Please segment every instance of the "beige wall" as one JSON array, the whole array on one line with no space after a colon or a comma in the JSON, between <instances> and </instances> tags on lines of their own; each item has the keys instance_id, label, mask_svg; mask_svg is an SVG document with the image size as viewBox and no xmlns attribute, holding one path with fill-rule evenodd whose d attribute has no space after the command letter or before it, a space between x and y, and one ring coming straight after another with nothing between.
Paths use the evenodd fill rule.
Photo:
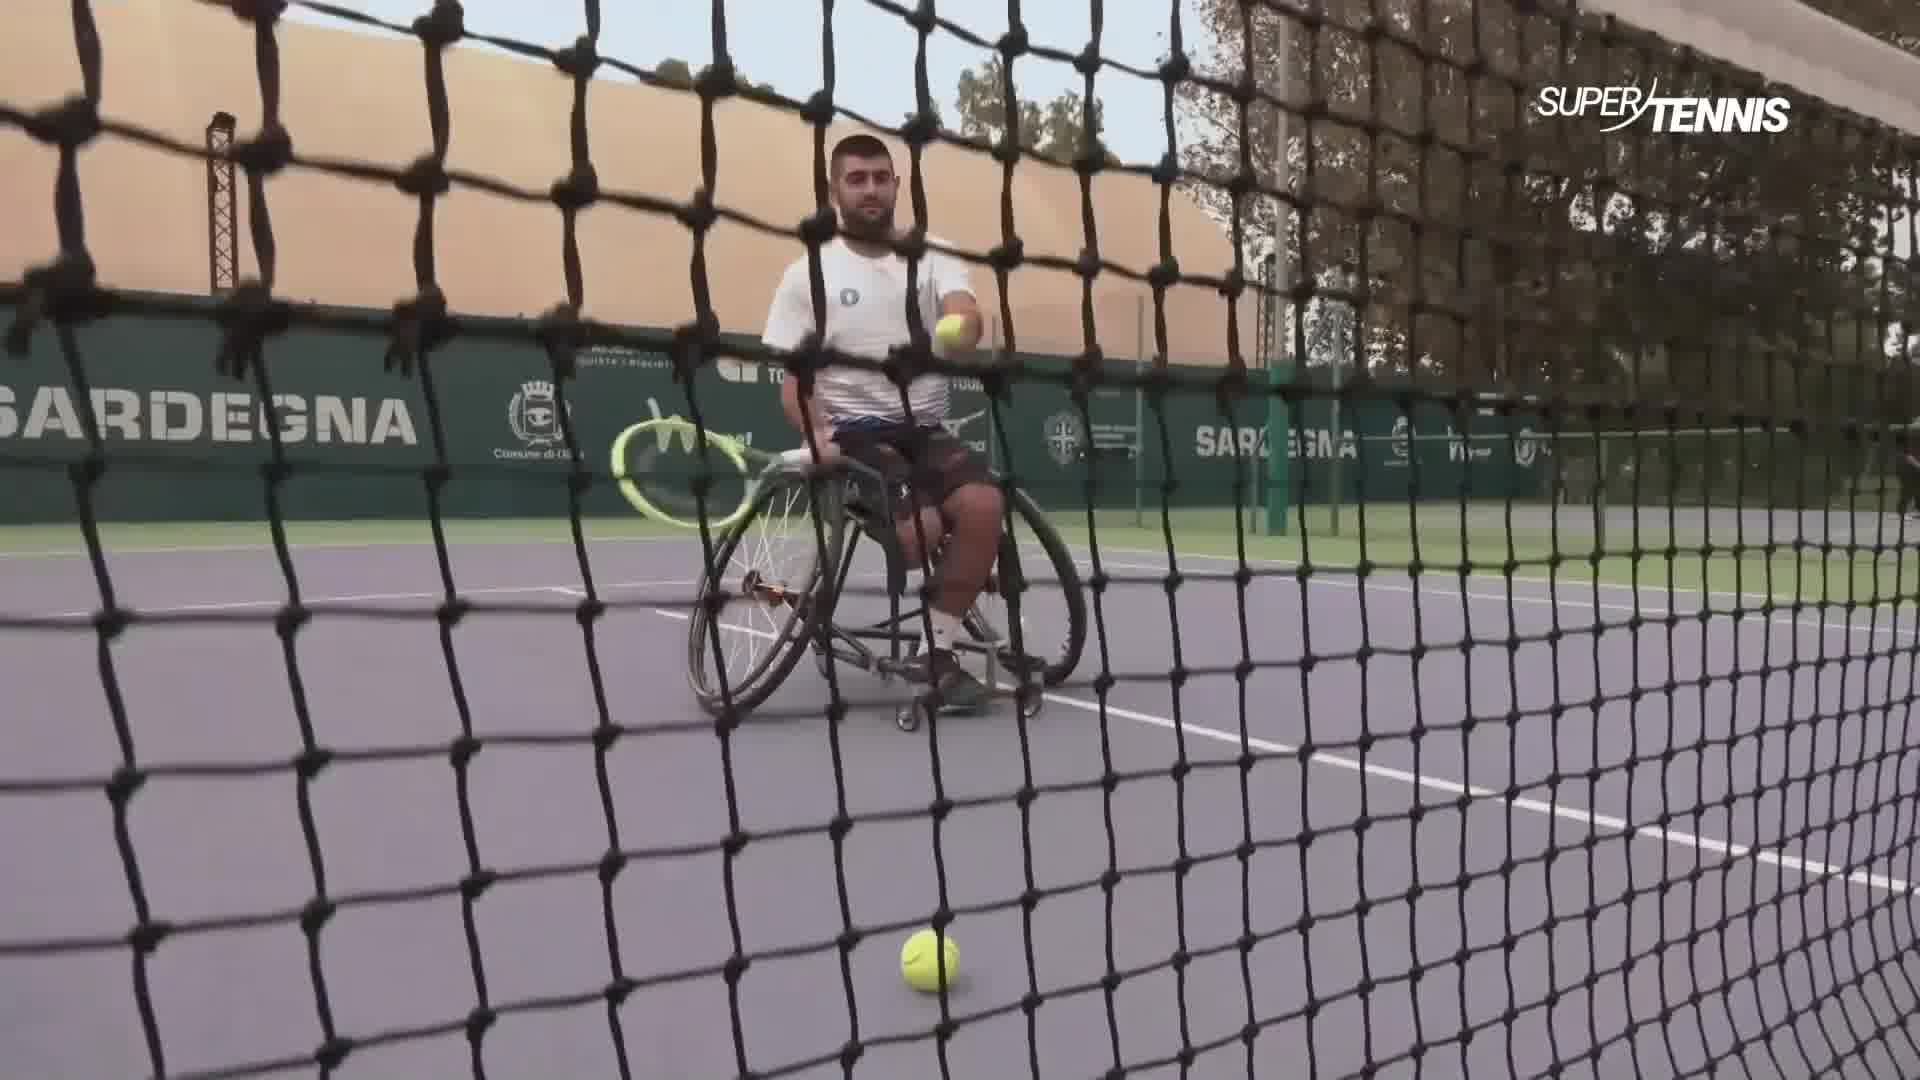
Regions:
<instances>
[{"instance_id":1,"label":"beige wall","mask_svg":"<svg viewBox=\"0 0 1920 1080\"><path fill-rule=\"evenodd\" d=\"M215 110L234 112L243 136L255 130L261 114L249 26L210 6L188 3L96 4L105 57L104 112L196 145ZM403 166L429 146L421 49L415 41L282 23L283 117L301 156ZM417 206L392 188L293 168L271 181L268 192L279 257L279 292L290 298L383 307L412 292L411 245ZM130 288L197 292L206 289L205 169L203 163L103 136L81 158L89 245L107 282ZM447 59L452 126L450 166L540 192L567 170L570 84L548 66L461 47ZM438 276L457 310L488 314L536 314L562 299L559 216L550 205L458 189L441 203L437 218ZM604 203L584 215L581 243L590 316L626 324L673 325L692 317L691 234L671 218ZM604 189L683 200L700 185L700 109L694 96L599 80L590 92L592 154ZM718 202L770 225L789 228L812 209L812 129L791 114L736 100L716 109ZM80 86L67 0L8 0L8 63L0 66L0 101L32 108L76 92ZM0 129L0 278L15 279L56 245L50 206L56 156L13 129ZM757 331L779 270L802 249L797 240L723 223L710 233L707 256L715 307L728 330ZM968 250L985 251L1000 241L1001 166L982 155L942 147L927 151L930 228ZM1076 258L1083 244L1078 177L1023 160L1014 179L1015 223L1029 253ZM1009 282L1020 346L1037 351L1077 351L1081 344L1080 280L1069 273L1023 267ZM1159 191L1143 178L1108 176L1094 181L1100 247L1106 259L1142 272L1158 258ZM1227 353L1227 301L1211 289L1185 285L1168 295L1169 354L1178 363L1222 363ZM1187 272L1222 274L1232 263L1220 229L1178 192L1171 201L1175 255ZM1095 288L1098 340L1109 355L1134 356L1142 285L1104 277ZM988 269L976 268L983 306L996 312L1000 296ZM1242 350L1251 359L1254 304L1243 299Z\"/></svg>"}]
</instances>

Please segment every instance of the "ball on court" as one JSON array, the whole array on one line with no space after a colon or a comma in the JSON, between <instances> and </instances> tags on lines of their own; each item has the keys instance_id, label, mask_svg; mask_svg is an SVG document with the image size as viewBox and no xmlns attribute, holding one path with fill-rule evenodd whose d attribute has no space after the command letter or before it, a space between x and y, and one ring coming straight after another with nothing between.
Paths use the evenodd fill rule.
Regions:
<instances>
[{"instance_id":1,"label":"ball on court","mask_svg":"<svg viewBox=\"0 0 1920 1080\"><path fill-rule=\"evenodd\" d=\"M944 970L941 963L939 944L935 930L923 929L911 935L901 949L901 968L904 979L914 989L929 993L938 992L943 974L950 988L958 970L958 949L954 939L949 933L944 940Z\"/></svg>"},{"instance_id":2,"label":"ball on court","mask_svg":"<svg viewBox=\"0 0 1920 1080\"><path fill-rule=\"evenodd\" d=\"M966 331L966 319L959 315L949 315L940 319L936 324L934 331L934 338L944 351L960 347L964 339Z\"/></svg>"}]
</instances>

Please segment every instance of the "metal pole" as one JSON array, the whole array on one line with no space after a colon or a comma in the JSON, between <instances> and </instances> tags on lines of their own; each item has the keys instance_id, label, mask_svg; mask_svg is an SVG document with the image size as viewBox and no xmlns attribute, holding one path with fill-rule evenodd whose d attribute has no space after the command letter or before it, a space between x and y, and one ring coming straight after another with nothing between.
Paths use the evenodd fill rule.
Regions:
<instances>
[{"instance_id":1,"label":"metal pole","mask_svg":"<svg viewBox=\"0 0 1920 1080\"><path fill-rule=\"evenodd\" d=\"M1133 479L1136 527L1144 529L1144 397L1142 385L1136 383L1134 394L1135 400L1135 422L1133 442ZM1136 296L1136 375L1143 377L1146 371L1147 359L1145 340L1145 296Z\"/></svg>"},{"instance_id":2,"label":"metal pole","mask_svg":"<svg viewBox=\"0 0 1920 1080\"><path fill-rule=\"evenodd\" d=\"M1332 535L1339 536L1341 531L1342 474L1341 443L1341 399L1338 393L1342 382L1342 366L1343 353L1337 348L1332 359L1332 370L1331 383L1335 392L1330 409L1330 421L1332 444L1332 456L1328 466L1329 490L1330 529ZM1325 302L1321 301L1321 317L1325 318Z\"/></svg>"},{"instance_id":3,"label":"metal pole","mask_svg":"<svg viewBox=\"0 0 1920 1080\"><path fill-rule=\"evenodd\" d=\"M1343 466L1342 461L1343 429L1339 391L1343 384L1347 357L1348 335L1342 332L1335 344L1332 360L1332 382L1335 393L1331 407L1332 458L1329 469L1330 522L1332 535L1340 535L1341 504L1343 499ZM1340 284L1343 291L1350 293L1353 289L1352 273L1343 269L1340 275ZM1329 318L1327 302L1322 298L1319 302L1319 318Z\"/></svg>"},{"instance_id":4,"label":"metal pole","mask_svg":"<svg viewBox=\"0 0 1920 1080\"><path fill-rule=\"evenodd\" d=\"M1272 234L1274 265L1273 284L1277 305L1288 292L1290 273L1286 242L1286 204L1277 194L1273 201L1273 225ZM1274 107L1273 187L1276 192L1286 193L1291 187L1290 136L1290 118L1285 109ZM1282 101L1287 100L1291 66L1290 19L1280 18L1275 31L1278 37L1277 59L1272 86L1275 97ZM1265 358L1270 369L1282 366L1287 355L1285 320L1277 310L1271 355ZM1276 444L1274 433L1269 431L1269 454L1278 457L1286 452L1286 446ZM1272 476L1270 471L1262 478L1263 486L1272 484ZM1262 528L1271 534L1271 514ZM1269 424L1274 410L1269 402L1268 414Z\"/></svg>"}]
</instances>

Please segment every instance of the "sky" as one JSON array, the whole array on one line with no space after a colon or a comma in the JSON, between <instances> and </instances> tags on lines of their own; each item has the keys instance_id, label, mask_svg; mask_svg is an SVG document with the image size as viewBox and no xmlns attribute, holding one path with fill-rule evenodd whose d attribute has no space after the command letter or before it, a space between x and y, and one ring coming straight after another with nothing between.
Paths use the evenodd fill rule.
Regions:
<instances>
[{"instance_id":1,"label":"sky","mask_svg":"<svg viewBox=\"0 0 1920 1080\"><path fill-rule=\"evenodd\" d=\"M896 127L913 105L918 34L902 17L867 0L837 0L832 7L837 102L882 124ZM725 0L727 49L740 73L801 100L823 86L821 0ZM601 53L649 70L662 59L678 57L697 70L713 58L712 0L602 0ZM1112 151L1128 162L1154 162L1165 152L1164 89L1159 82L1104 68L1096 77L1095 95L1103 102L1107 141ZM1172 3L1180 3L1187 54L1200 56L1206 45L1190 0L1104 0L1101 55L1151 71L1166 54ZM568 44L586 31L583 7L577 0L462 0L468 30L554 46ZM1024 0L1020 16L1033 43L1077 54L1091 40L1091 0ZM960 73L985 61L991 50L961 40L943 29L928 38L928 82L949 122L954 121L953 96ZM1020 97L1041 101L1083 89L1083 77L1067 63L1030 57L1015 62L1014 78ZM1007 0L938 0L937 14L991 43L1007 31ZM404 25L430 8L429 0L337 0L345 6ZM298 7L287 18L342 25ZM896 0L911 10L916 0Z\"/></svg>"}]
</instances>

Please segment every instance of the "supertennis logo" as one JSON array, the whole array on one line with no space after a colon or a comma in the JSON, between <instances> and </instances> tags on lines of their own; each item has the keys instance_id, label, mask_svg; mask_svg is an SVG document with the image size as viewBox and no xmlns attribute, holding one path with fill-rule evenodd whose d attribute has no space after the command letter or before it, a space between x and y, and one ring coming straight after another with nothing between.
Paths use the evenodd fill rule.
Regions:
<instances>
[{"instance_id":1,"label":"supertennis logo","mask_svg":"<svg viewBox=\"0 0 1920 1080\"><path fill-rule=\"evenodd\" d=\"M1592 116L1609 123L1600 133L1616 132L1645 120L1654 133L1692 134L1711 133L1777 134L1787 129L1792 105L1783 97L1698 97L1660 96L1657 81L1645 91L1635 85L1595 86L1549 86L1541 89L1534 109L1540 116L1575 118Z\"/></svg>"}]
</instances>

